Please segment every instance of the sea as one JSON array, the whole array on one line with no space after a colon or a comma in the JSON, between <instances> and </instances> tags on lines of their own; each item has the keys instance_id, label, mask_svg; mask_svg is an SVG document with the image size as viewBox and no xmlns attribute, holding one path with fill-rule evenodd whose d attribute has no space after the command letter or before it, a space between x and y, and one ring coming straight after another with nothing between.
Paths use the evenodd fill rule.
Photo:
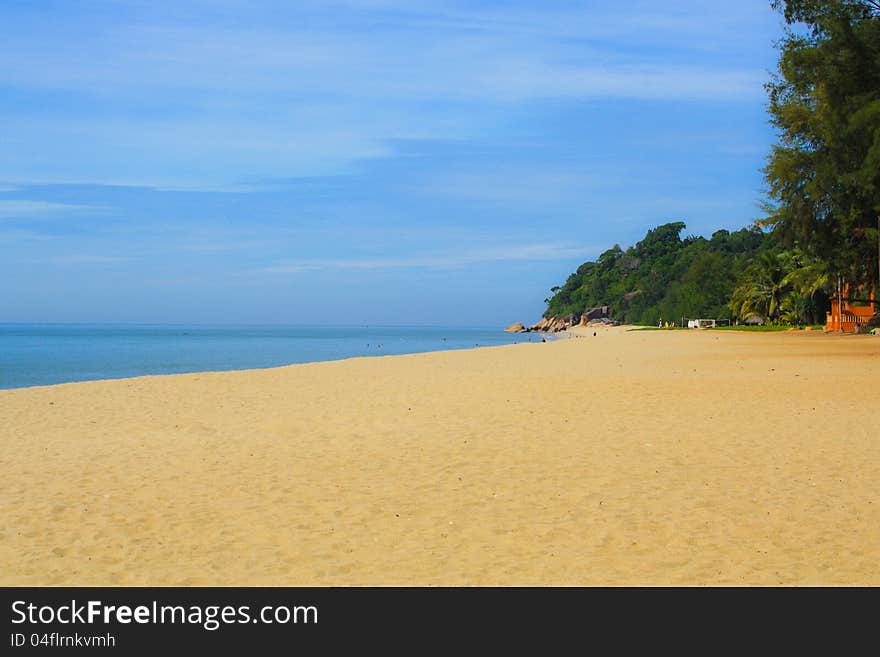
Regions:
<instances>
[{"instance_id":1,"label":"sea","mask_svg":"<svg viewBox=\"0 0 880 657\"><path fill-rule=\"evenodd\" d=\"M235 370L273 367L299 363L472 348L542 340L537 334L509 334L498 328L419 327L257 326L75 324L0 324L0 390L83 381L192 372Z\"/></svg>"}]
</instances>

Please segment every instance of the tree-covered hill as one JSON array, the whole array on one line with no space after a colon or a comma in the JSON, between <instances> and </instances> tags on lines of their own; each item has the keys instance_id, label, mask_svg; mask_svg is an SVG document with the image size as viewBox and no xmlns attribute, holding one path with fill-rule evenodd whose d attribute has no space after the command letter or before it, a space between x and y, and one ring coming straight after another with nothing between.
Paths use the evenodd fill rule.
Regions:
<instances>
[{"instance_id":1,"label":"tree-covered hill","mask_svg":"<svg viewBox=\"0 0 880 657\"><path fill-rule=\"evenodd\" d=\"M769 237L756 228L736 231L719 230L709 239L698 237L680 238L685 226L684 222L673 222L650 230L642 241L625 250L616 245L599 256L596 261L583 263L568 279L563 287L553 288L554 295L549 299L545 317L562 317L572 314L580 315L586 308L608 305L612 318L626 323L655 324L662 320L679 322L682 317L729 318L732 314L728 304L743 273L760 252L770 250Z\"/></svg>"},{"instance_id":2,"label":"tree-covered hill","mask_svg":"<svg viewBox=\"0 0 880 657\"><path fill-rule=\"evenodd\" d=\"M544 317L558 319L580 315L588 308L608 306L611 318L625 323L654 325L661 321L680 322L682 318L706 318L740 320L756 317L765 322L798 325L824 323L835 283L824 261L798 248L784 249L775 232L766 232L757 227L730 232L720 229L709 238L680 236L685 227L684 222L673 222L650 230L640 242L624 251L617 245L600 255L596 261L586 262L560 287L553 288Z\"/></svg>"}]
</instances>

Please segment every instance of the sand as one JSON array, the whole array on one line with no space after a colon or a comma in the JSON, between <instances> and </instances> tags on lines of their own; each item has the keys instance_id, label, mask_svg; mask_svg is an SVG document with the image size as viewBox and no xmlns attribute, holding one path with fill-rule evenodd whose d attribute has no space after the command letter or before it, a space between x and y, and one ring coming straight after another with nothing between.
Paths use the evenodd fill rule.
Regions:
<instances>
[{"instance_id":1,"label":"sand","mask_svg":"<svg viewBox=\"0 0 880 657\"><path fill-rule=\"evenodd\" d=\"M880 370L880 338L816 334L599 330L580 339L418 355L358 359L254 371L166 376L0 391L0 585L880 585L880 418L876 398Z\"/></svg>"}]
</instances>

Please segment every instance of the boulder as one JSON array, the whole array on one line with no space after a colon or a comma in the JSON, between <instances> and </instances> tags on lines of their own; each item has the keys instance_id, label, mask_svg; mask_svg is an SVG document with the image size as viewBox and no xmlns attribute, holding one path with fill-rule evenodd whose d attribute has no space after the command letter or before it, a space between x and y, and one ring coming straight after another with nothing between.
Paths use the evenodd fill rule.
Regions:
<instances>
[{"instance_id":1,"label":"boulder","mask_svg":"<svg viewBox=\"0 0 880 657\"><path fill-rule=\"evenodd\" d=\"M563 331L576 325L579 320L579 316L575 315L570 315L558 318L554 317L546 318L533 325L527 329L528 331L545 332L550 332L554 333Z\"/></svg>"},{"instance_id":2,"label":"boulder","mask_svg":"<svg viewBox=\"0 0 880 657\"><path fill-rule=\"evenodd\" d=\"M522 330L525 332L545 332L554 333L563 331L576 326L616 326L620 323L609 319L609 306L607 306L586 309L582 314L572 314L560 317L553 317L545 318L533 325Z\"/></svg>"},{"instance_id":3,"label":"boulder","mask_svg":"<svg viewBox=\"0 0 880 657\"><path fill-rule=\"evenodd\" d=\"M525 326L521 323L514 323L506 328L504 332L513 333L518 333L525 332L526 330Z\"/></svg>"},{"instance_id":4,"label":"boulder","mask_svg":"<svg viewBox=\"0 0 880 657\"><path fill-rule=\"evenodd\" d=\"M588 326L591 322L607 318L608 314L608 306L601 307L591 308L586 309L584 313L582 313L580 317L579 326Z\"/></svg>"}]
</instances>

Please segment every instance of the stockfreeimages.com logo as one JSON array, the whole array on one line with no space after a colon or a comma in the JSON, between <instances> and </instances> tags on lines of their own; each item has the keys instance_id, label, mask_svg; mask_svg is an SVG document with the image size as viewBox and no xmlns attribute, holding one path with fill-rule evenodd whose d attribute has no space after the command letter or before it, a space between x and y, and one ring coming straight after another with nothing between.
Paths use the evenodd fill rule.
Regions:
<instances>
[{"instance_id":1,"label":"stockfreeimages.com logo","mask_svg":"<svg viewBox=\"0 0 880 657\"><path fill-rule=\"evenodd\" d=\"M161 605L155 600L149 605L109 605L97 600L91 600L83 603L72 600L69 604L55 605L37 605L23 601L15 601L12 605L12 624L81 624L85 625L98 623L111 624L189 624L198 625L209 631L218 630L222 625L255 623L272 624L318 624L318 612L316 606L263 606L253 614L250 606L192 605Z\"/></svg>"}]
</instances>

